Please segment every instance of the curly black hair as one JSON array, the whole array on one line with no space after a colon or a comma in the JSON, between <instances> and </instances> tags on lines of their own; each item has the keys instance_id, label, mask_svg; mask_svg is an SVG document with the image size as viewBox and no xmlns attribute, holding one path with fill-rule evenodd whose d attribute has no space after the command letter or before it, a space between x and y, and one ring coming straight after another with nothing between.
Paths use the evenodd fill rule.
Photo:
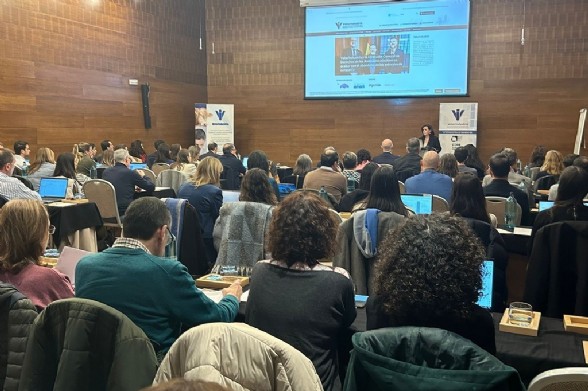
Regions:
<instances>
[{"instance_id":1,"label":"curly black hair","mask_svg":"<svg viewBox=\"0 0 588 391\"><path fill-rule=\"evenodd\" d=\"M339 223L335 218L335 214L330 210L325 202L313 193L300 191L292 193L282 201L278 207L274 210L270 227L270 236L268 248L274 259L286 262L290 266L297 262L303 262L310 266L317 264L319 259L334 257L337 245L335 240Z\"/></svg>"},{"instance_id":2,"label":"curly black hair","mask_svg":"<svg viewBox=\"0 0 588 391\"><path fill-rule=\"evenodd\" d=\"M463 220L443 214L412 216L386 236L380 247L375 280L375 293L382 301L384 309L396 325L427 326L434 319L445 319L449 318L464 319L470 317L477 301L482 284L481 268L485 253L477 237Z\"/></svg>"}]
</instances>

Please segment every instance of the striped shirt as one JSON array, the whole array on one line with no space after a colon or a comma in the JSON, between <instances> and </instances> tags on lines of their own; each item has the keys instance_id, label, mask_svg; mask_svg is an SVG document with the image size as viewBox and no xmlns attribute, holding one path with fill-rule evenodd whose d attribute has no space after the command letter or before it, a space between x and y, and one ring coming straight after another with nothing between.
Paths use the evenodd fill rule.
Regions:
<instances>
[{"instance_id":1,"label":"striped shirt","mask_svg":"<svg viewBox=\"0 0 588 391\"><path fill-rule=\"evenodd\" d=\"M9 200L16 199L35 199L39 200L41 199L40 195L36 192L30 189L22 183L19 179L9 176L2 172L0 172L0 196L2 196Z\"/></svg>"}]
</instances>

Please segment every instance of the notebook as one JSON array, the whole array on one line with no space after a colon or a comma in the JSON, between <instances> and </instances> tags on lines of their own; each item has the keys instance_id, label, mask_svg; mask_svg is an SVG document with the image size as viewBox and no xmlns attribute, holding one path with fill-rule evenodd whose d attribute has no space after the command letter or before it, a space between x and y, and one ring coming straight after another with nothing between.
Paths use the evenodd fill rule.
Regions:
<instances>
[{"instance_id":1,"label":"notebook","mask_svg":"<svg viewBox=\"0 0 588 391\"><path fill-rule=\"evenodd\" d=\"M492 305L493 287L494 263L492 260L484 260L482 268L482 291L477 303L479 306L487 309L491 309Z\"/></svg>"},{"instance_id":2,"label":"notebook","mask_svg":"<svg viewBox=\"0 0 588 391\"><path fill-rule=\"evenodd\" d=\"M417 214L432 214L432 194L401 194L401 199L405 206L409 208Z\"/></svg>"},{"instance_id":3,"label":"notebook","mask_svg":"<svg viewBox=\"0 0 588 391\"><path fill-rule=\"evenodd\" d=\"M239 201L240 191L232 191L224 190L222 191L223 199L223 203L233 202L237 202Z\"/></svg>"},{"instance_id":4,"label":"notebook","mask_svg":"<svg viewBox=\"0 0 588 391\"><path fill-rule=\"evenodd\" d=\"M148 169L148 167L146 163L130 163L130 168L131 170L142 169Z\"/></svg>"},{"instance_id":5,"label":"notebook","mask_svg":"<svg viewBox=\"0 0 588 391\"><path fill-rule=\"evenodd\" d=\"M44 203L48 203L61 200L66 198L67 191L68 185L68 178L63 178L45 177L40 179L39 193Z\"/></svg>"},{"instance_id":6,"label":"notebook","mask_svg":"<svg viewBox=\"0 0 588 391\"><path fill-rule=\"evenodd\" d=\"M68 276L73 287L75 287L75 270L78 262L86 255L90 254L90 252L83 250L66 246L65 245L58 259L56 264L55 269Z\"/></svg>"}]
</instances>

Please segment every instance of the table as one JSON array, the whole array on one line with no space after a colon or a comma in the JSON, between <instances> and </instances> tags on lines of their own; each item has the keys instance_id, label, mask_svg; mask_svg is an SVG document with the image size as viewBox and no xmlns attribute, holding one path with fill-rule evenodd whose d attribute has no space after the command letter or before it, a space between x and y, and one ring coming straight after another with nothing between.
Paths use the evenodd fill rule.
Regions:
<instances>
[{"instance_id":1,"label":"table","mask_svg":"<svg viewBox=\"0 0 588 391\"><path fill-rule=\"evenodd\" d=\"M80 203L74 203L56 202L47 205L50 221L50 223L56 227L55 233L53 235L53 243L61 250L65 245L77 248L92 252L97 252L97 243L95 229L103 224L101 216L95 203L90 202Z\"/></svg>"},{"instance_id":2,"label":"table","mask_svg":"<svg viewBox=\"0 0 588 391\"><path fill-rule=\"evenodd\" d=\"M154 191L153 192L143 191L135 192L134 197L134 199L136 199L148 196L152 196L158 198L176 198L176 194L174 190L172 188L166 187L156 187Z\"/></svg>"}]
</instances>

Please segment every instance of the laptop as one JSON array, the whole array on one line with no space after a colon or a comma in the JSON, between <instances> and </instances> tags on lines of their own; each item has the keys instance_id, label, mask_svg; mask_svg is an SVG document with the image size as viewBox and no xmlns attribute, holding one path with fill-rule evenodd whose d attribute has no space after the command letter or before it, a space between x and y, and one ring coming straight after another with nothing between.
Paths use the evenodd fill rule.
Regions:
<instances>
[{"instance_id":1,"label":"laptop","mask_svg":"<svg viewBox=\"0 0 588 391\"><path fill-rule=\"evenodd\" d=\"M248 163L248 156L244 156L243 158L242 156L242 163L245 169L248 169L247 165Z\"/></svg>"},{"instance_id":2,"label":"laptop","mask_svg":"<svg viewBox=\"0 0 588 391\"><path fill-rule=\"evenodd\" d=\"M401 194L401 199L405 206L409 208L417 214L432 214L432 194Z\"/></svg>"},{"instance_id":3,"label":"laptop","mask_svg":"<svg viewBox=\"0 0 588 391\"><path fill-rule=\"evenodd\" d=\"M493 287L494 264L493 260L484 260L482 267L482 289L480 297L478 299L477 304L481 307L488 309L491 309L492 305Z\"/></svg>"},{"instance_id":4,"label":"laptop","mask_svg":"<svg viewBox=\"0 0 588 391\"><path fill-rule=\"evenodd\" d=\"M554 201L539 201L538 210L540 212L549 209L554 205ZM588 206L588 202L584 202L584 205Z\"/></svg>"},{"instance_id":5,"label":"laptop","mask_svg":"<svg viewBox=\"0 0 588 391\"><path fill-rule=\"evenodd\" d=\"M146 163L130 163L130 168L131 170L142 169L148 169L148 167Z\"/></svg>"},{"instance_id":6,"label":"laptop","mask_svg":"<svg viewBox=\"0 0 588 391\"><path fill-rule=\"evenodd\" d=\"M224 190L222 191L223 199L223 203L233 202L237 202L239 201L240 191L234 191Z\"/></svg>"},{"instance_id":7,"label":"laptop","mask_svg":"<svg viewBox=\"0 0 588 391\"><path fill-rule=\"evenodd\" d=\"M40 181L39 193L44 203L49 203L59 201L66 198L67 191L68 185L68 178L42 177Z\"/></svg>"}]
</instances>

